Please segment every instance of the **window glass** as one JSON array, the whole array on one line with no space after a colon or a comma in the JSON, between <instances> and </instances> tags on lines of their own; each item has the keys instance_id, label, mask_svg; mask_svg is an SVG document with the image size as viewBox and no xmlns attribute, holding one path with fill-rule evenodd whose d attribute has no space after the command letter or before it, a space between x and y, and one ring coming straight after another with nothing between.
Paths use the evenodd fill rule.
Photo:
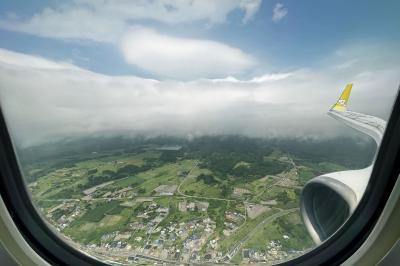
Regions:
<instances>
[{"instance_id":1,"label":"window glass","mask_svg":"<svg viewBox=\"0 0 400 266\"><path fill-rule=\"evenodd\" d=\"M398 2L373 3L338 1L331 2L238 0L234 1L41 1L23 4L6 0L0 8L0 102L30 196L38 211L64 242L104 261L133 264L178 263L216 264L280 263L299 256L314 248L334 234L354 211L367 186L374 158L386 125L399 81L399 31Z\"/></svg>"}]
</instances>

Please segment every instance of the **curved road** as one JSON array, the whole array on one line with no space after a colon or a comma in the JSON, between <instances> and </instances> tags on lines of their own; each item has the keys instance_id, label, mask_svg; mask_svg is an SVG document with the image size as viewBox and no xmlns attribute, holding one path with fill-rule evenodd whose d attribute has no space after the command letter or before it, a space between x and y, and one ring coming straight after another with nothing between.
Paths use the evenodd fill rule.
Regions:
<instances>
[{"instance_id":1,"label":"curved road","mask_svg":"<svg viewBox=\"0 0 400 266\"><path fill-rule=\"evenodd\" d=\"M222 258L228 257L230 261L237 253L241 248L250 238L254 236L254 235L260 227L268 223L272 222L276 219L280 217L284 216L295 211L299 210L299 208L293 208L286 210L282 210L279 212L267 217L256 226L241 240L236 243L231 250L227 252L227 254Z\"/></svg>"}]
</instances>

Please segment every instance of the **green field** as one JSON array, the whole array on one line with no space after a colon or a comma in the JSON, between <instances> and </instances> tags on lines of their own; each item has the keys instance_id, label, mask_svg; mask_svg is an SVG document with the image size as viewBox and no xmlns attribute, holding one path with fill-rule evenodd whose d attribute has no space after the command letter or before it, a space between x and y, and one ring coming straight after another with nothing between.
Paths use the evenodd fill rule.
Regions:
<instances>
[{"instance_id":1,"label":"green field","mask_svg":"<svg viewBox=\"0 0 400 266\"><path fill-rule=\"evenodd\" d=\"M118 208L120 203L119 201L112 201L108 202L103 202L99 203L93 208L88 210L80 219L81 221L86 222L84 221L91 222L97 222L101 220L106 214L111 214L110 212L114 211L113 210Z\"/></svg>"},{"instance_id":2,"label":"green field","mask_svg":"<svg viewBox=\"0 0 400 266\"><path fill-rule=\"evenodd\" d=\"M234 244L241 240L245 238L247 234L249 234L255 227L257 225L265 219L272 215L273 214L279 212L276 210L271 210L266 212L254 219L248 219L245 225L241 227L235 232L231 236L223 238L220 244L221 245L221 249L225 252L229 250Z\"/></svg>"},{"instance_id":3,"label":"green field","mask_svg":"<svg viewBox=\"0 0 400 266\"><path fill-rule=\"evenodd\" d=\"M166 249L172 254L172 250L181 250L191 241L197 238L201 256L208 254L226 254L235 244L245 241L231 262L242 263L242 249L249 249L265 253L271 241L278 241L282 252L302 251L313 247L313 243L305 229L297 210L302 186L311 179L319 174L348 169L336 161L313 160L311 155L304 159L276 147L272 148L252 140L235 139L233 144L229 139L218 142L214 139L190 142L183 145L181 150L163 150L164 144L154 143L111 152L92 152L80 155L75 154L63 159L52 159L45 163L34 163L27 167L28 174L36 179L29 186L35 203L54 226L62 233L81 244L95 244L104 248L117 242L129 244L132 251L141 250L147 245L153 245L151 251L158 255L159 250ZM253 219L245 208L250 203L266 210ZM162 193L162 189L170 188L178 188L172 192ZM270 216L286 214L270 221ZM208 231L202 240L206 222ZM211 241L217 241L215 248L210 246ZM290 211L294 213L284 214Z\"/></svg>"}]
</instances>

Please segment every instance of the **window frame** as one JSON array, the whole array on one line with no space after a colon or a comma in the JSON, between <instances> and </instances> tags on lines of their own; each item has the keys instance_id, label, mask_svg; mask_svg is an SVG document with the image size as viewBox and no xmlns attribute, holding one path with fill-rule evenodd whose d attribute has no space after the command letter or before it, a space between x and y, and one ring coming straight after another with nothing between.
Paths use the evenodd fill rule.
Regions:
<instances>
[{"instance_id":1,"label":"window frame","mask_svg":"<svg viewBox=\"0 0 400 266\"><path fill-rule=\"evenodd\" d=\"M357 251L365 241L373 229L381 214L392 191L400 171L400 96L397 95L387 127L379 149L370 179L364 195L355 211L341 228L332 236L320 245L299 257L277 265L339 265ZM0 111L0 194L15 224L27 243L44 259L52 265L109 265L74 248L62 240L46 223L39 214L32 202L23 177L21 173L15 150L10 137L2 111Z\"/></svg>"}]
</instances>

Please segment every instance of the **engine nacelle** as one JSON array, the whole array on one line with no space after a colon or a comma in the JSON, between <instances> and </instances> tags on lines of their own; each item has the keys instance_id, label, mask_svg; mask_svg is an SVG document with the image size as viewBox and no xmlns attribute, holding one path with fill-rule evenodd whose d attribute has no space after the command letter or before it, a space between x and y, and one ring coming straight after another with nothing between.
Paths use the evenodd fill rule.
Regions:
<instances>
[{"instance_id":1,"label":"engine nacelle","mask_svg":"<svg viewBox=\"0 0 400 266\"><path fill-rule=\"evenodd\" d=\"M328 238L342 226L354 211L361 199L367 186L372 170L372 164L369 167L358 170L351 170L331 173L318 176L307 182L303 189L300 201L300 210L303 221L310 235L316 244L319 244ZM347 104L352 87L351 82L345 88L337 102L331 108L327 114L350 127L371 137L378 147L383 136L386 125L386 121L376 117L359 113L347 111Z\"/></svg>"},{"instance_id":2,"label":"engine nacelle","mask_svg":"<svg viewBox=\"0 0 400 266\"><path fill-rule=\"evenodd\" d=\"M302 192L300 203L301 216L306 227L315 243L319 244L328 238L340 228L354 211L361 199L367 186L372 169L372 164L365 169L336 172L322 175L314 178L305 185ZM345 88L337 102L331 108L327 114L350 127L371 137L378 147L383 136L386 125L385 121L379 118L372 116L355 112L347 111L347 104L352 87L351 82Z\"/></svg>"},{"instance_id":3,"label":"engine nacelle","mask_svg":"<svg viewBox=\"0 0 400 266\"><path fill-rule=\"evenodd\" d=\"M301 197L300 209L303 221L314 242L318 244L325 240L340 228L353 212L358 204L363 194L368 183L372 166L359 170L353 170L337 172L326 174L316 177L311 180L304 186Z\"/></svg>"}]
</instances>

